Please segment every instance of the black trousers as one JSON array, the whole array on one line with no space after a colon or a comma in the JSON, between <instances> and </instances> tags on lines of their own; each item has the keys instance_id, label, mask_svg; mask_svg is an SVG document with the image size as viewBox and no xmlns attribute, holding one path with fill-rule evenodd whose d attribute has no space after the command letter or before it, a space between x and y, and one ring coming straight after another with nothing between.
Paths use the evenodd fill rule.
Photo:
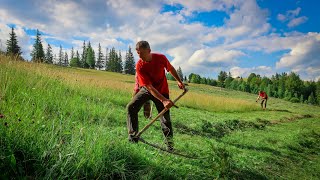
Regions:
<instances>
[{"instance_id":1,"label":"black trousers","mask_svg":"<svg viewBox=\"0 0 320 180\"><path fill-rule=\"evenodd\" d=\"M138 133L139 128L138 123L138 113L145 102L151 100L154 102L158 112L160 113L164 108L163 103L152 95L145 87L142 87L139 92L135 95L131 101L127 106L127 126L129 135L134 136ZM163 117L160 117L161 126L164 136L168 139L166 140L171 140L173 136L172 124L170 118L170 112L169 110L164 113ZM169 98L169 94L162 94L164 97Z\"/></svg>"},{"instance_id":2,"label":"black trousers","mask_svg":"<svg viewBox=\"0 0 320 180\"><path fill-rule=\"evenodd\" d=\"M264 105L264 108L266 108L267 104L267 99L262 99L261 104L262 109Z\"/></svg>"}]
</instances>

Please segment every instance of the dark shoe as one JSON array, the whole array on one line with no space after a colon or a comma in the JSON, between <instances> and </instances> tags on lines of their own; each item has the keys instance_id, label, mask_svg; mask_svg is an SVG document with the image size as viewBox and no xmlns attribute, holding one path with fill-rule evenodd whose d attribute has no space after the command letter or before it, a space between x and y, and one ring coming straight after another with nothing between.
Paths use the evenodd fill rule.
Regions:
<instances>
[{"instance_id":1,"label":"dark shoe","mask_svg":"<svg viewBox=\"0 0 320 180\"><path fill-rule=\"evenodd\" d=\"M173 152L174 150L173 146L169 145L168 144L167 149L169 152Z\"/></svg>"},{"instance_id":2,"label":"dark shoe","mask_svg":"<svg viewBox=\"0 0 320 180\"><path fill-rule=\"evenodd\" d=\"M129 135L128 140L130 141L128 142L134 143L138 143L139 138L133 135Z\"/></svg>"}]
</instances>

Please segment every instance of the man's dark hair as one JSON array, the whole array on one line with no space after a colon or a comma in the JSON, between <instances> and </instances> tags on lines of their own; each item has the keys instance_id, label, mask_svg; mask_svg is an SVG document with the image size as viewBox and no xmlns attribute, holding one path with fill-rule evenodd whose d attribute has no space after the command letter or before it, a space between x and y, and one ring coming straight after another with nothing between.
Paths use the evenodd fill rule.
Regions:
<instances>
[{"instance_id":1,"label":"man's dark hair","mask_svg":"<svg viewBox=\"0 0 320 180\"><path fill-rule=\"evenodd\" d=\"M136 49L140 49L141 48L146 49L150 49L150 46L148 42L146 41L142 41L144 40L137 42L136 47Z\"/></svg>"}]
</instances>

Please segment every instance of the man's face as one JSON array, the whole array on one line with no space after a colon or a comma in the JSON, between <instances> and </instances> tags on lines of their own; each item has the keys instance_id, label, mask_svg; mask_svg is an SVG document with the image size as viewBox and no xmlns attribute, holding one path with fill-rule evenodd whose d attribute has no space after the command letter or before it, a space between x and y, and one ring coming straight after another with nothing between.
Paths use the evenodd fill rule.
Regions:
<instances>
[{"instance_id":1,"label":"man's face","mask_svg":"<svg viewBox=\"0 0 320 180\"><path fill-rule=\"evenodd\" d=\"M148 55L150 54L151 50L149 49L141 48L141 46L138 50L137 48L136 51L139 56L142 60L147 60Z\"/></svg>"}]
</instances>

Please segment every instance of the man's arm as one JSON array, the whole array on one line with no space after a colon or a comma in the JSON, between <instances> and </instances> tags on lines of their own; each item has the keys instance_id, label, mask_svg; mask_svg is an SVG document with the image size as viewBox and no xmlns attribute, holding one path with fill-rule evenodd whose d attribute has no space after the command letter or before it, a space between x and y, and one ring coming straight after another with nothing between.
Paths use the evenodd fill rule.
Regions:
<instances>
[{"instance_id":1,"label":"man's arm","mask_svg":"<svg viewBox=\"0 0 320 180\"><path fill-rule=\"evenodd\" d=\"M150 93L155 97L161 101L166 109L167 109L171 108L174 104L171 100L166 98L160 93L151 85L147 85L145 86Z\"/></svg>"},{"instance_id":2,"label":"man's arm","mask_svg":"<svg viewBox=\"0 0 320 180\"><path fill-rule=\"evenodd\" d=\"M175 78L178 83L179 88L181 89L185 89L185 87L182 81L178 75L174 67L171 67L170 71L169 71L174 78Z\"/></svg>"},{"instance_id":3,"label":"man's arm","mask_svg":"<svg viewBox=\"0 0 320 180\"><path fill-rule=\"evenodd\" d=\"M256 100L256 102L260 99L260 95L259 94Z\"/></svg>"}]
</instances>

